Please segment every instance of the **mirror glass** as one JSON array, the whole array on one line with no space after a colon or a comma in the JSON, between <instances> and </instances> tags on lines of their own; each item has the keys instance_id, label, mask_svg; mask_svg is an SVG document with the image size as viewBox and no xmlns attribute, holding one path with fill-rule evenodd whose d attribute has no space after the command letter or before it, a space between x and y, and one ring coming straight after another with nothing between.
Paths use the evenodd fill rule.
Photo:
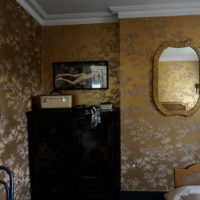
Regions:
<instances>
[{"instance_id":1,"label":"mirror glass","mask_svg":"<svg viewBox=\"0 0 200 200\"><path fill-rule=\"evenodd\" d=\"M193 113L196 109L198 103L199 97L199 57L197 51L193 45L185 43L181 44L173 43L175 44L171 44L165 45L158 51L155 63L154 76L156 76L156 80L154 79L154 87L156 87L154 94L154 99L158 107L163 113L167 115L178 114L189 115Z\"/></svg>"}]
</instances>

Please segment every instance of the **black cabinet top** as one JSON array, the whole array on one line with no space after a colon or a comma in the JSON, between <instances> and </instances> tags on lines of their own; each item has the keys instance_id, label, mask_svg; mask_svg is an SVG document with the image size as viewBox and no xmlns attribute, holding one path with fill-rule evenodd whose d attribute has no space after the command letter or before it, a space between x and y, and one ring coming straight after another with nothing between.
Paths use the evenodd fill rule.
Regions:
<instances>
[{"instance_id":1,"label":"black cabinet top","mask_svg":"<svg viewBox=\"0 0 200 200\"><path fill-rule=\"evenodd\" d=\"M36 116L41 115L53 115L51 114L58 115L70 115L75 117L77 116L81 117L85 117L85 116L90 114L88 114L89 109L79 109L74 108L70 109L40 109L26 112L26 113L27 116L31 116L36 115ZM100 111L100 114L101 116L108 115L115 113L115 110L110 110L112 111L108 110L109 111L105 110L107 111Z\"/></svg>"}]
</instances>

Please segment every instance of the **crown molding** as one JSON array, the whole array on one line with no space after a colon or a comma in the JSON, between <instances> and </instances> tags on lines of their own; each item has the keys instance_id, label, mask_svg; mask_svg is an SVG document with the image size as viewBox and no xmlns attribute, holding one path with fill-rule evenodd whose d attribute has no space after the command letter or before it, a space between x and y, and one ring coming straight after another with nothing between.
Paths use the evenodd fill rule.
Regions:
<instances>
[{"instance_id":1,"label":"crown molding","mask_svg":"<svg viewBox=\"0 0 200 200\"><path fill-rule=\"evenodd\" d=\"M15 0L32 16L40 25L43 25L44 21L43 15L41 13L39 8L38 12L35 7L34 9L33 6L32 6L25 0Z\"/></svg>"},{"instance_id":2,"label":"crown molding","mask_svg":"<svg viewBox=\"0 0 200 200\"><path fill-rule=\"evenodd\" d=\"M68 14L52 15L48 15L35 0L28 0L30 1L24 0L16 0L35 20L39 22L40 25L45 26L67 25L80 24L87 24L106 23L114 23L118 21L117 17L114 15L108 12L100 12L88 13Z\"/></svg>"},{"instance_id":3,"label":"crown molding","mask_svg":"<svg viewBox=\"0 0 200 200\"><path fill-rule=\"evenodd\" d=\"M52 15L48 15L44 21L44 26L48 26L63 25L83 24L87 24L104 23L110 23L117 22L118 20L116 16L106 12L97 12L95 13L86 13L70 14Z\"/></svg>"},{"instance_id":4,"label":"crown molding","mask_svg":"<svg viewBox=\"0 0 200 200\"><path fill-rule=\"evenodd\" d=\"M116 14L118 17L119 18L131 18L148 17L167 16L172 16L191 15L196 15L200 14L200 3L198 2L188 2L182 3L184 2L180 3L169 3L141 5L129 6L109 7L109 9L112 14Z\"/></svg>"},{"instance_id":5,"label":"crown molding","mask_svg":"<svg viewBox=\"0 0 200 200\"><path fill-rule=\"evenodd\" d=\"M41 15L44 19L47 18L48 15L47 14L43 9L38 3L36 0L27 0L32 3L35 8Z\"/></svg>"},{"instance_id":6,"label":"crown molding","mask_svg":"<svg viewBox=\"0 0 200 200\"><path fill-rule=\"evenodd\" d=\"M67 25L73 25L88 24L92 24L109 23L114 23L118 22L118 20L115 16L115 18L111 17L110 18L106 17L101 18L97 17L98 18L93 17L95 18L87 18L71 19L61 19L57 20L59 19L44 20L44 21L42 25L45 26L50 26Z\"/></svg>"},{"instance_id":7,"label":"crown molding","mask_svg":"<svg viewBox=\"0 0 200 200\"><path fill-rule=\"evenodd\" d=\"M122 18L133 18L146 17L169 16L194 15L200 14L200 2L196 2L174 3L156 4L128 6L110 7L108 8L109 12L84 13L73 14L69 14L51 15L47 14L38 3L34 0L16 0L31 16L43 26L69 25L78 24L84 24L107 23L112 23L117 21Z\"/></svg>"},{"instance_id":8,"label":"crown molding","mask_svg":"<svg viewBox=\"0 0 200 200\"><path fill-rule=\"evenodd\" d=\"M182 61L199 61L199 59L197 59L197 57L190 55L192 56L189 55L187 56L172 56L174 57L169 56L161 57L159 60L159 62L177 61L177 62Z\"/></svg>"}]
</instances>

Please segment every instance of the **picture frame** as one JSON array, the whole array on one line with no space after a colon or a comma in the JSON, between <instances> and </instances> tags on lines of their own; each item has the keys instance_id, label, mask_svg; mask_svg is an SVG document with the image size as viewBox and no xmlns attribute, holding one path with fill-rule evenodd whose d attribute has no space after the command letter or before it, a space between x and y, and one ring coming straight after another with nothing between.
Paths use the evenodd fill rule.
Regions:
<instances>
[{"instance_id":1,"label":"picture frame","mask_svg":"<svg viewBox=\"0 0 200 200\"><path fill-rule=\"evenodd\" d=\"M89 61L85 62L57 62L53 63L53 84L54 90L68 90L99 89L108 89L108 62L106 61Z\"/></svg>"}]
</instances>

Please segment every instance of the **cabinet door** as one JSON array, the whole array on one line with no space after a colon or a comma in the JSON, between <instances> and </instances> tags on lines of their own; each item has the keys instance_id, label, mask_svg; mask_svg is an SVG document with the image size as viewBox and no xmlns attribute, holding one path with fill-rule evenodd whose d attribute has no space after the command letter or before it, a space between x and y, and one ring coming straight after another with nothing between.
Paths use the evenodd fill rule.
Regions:
<instances>
[{"instance_id":1,"label":"cabinet door","mask_svg":"<svg viewBox=\"0 0 200 200\"><path fill-rule=\"evenodd\" d=\"M78 196L80 196L80 199L87 199L87 197L93 199L102 199L107 198L112 195L113 185L112 183L113 179L113 133L112 126L113 124L112 113L106 114L104 113L101 117L101 123L95 127L91 127L91 118L76 118L75 120L78 125L76 127L75 134L79 137L78 144L78 150L76 164L76 169L77 174L76 179L76 188Z\"/></svg>"},{"instance_id":2,"label":"cabinet door","mask_svg":"<svg viewBox=\"0 0 200 200\"><path fill-rule=\"evenodd\" d=\"M69 113L44 112L36 113L31 113L28 117L29 141L30 163L32 192L33 200L37 199L42 199L46 198L51 199L56 199L64 194L72 195L74 188L74 156L76 155L77 141L76 137L73 133L73 124L72 115Z\"/></svg>"},{"instance_id":3,"label":"cabinet door","mask_svg":"<svg viewBox=\"0 0 200 200\"><path fill-rule=\"evenodd\" d=\"M91 127L91 118L83 113L74 113L71 111L36 111L27 113L28 121L29 143L29 152L30 164L32 200L42 200L46 199L51 200L60 199L81 200L111 200L113 193L114 160L113 141L113 112L101 113L101 123L95 127Z\"/></svg>"},{"instance_id":4,"label":"cabinet door","mask_svg":"<svg viewBox=\"0 0 200 200\"><path fill-rule=\"evenodd\" d=\"M79 165L79 176L82 177L88 176L91 177L96 177L107 178L111 176L112 168L112 134L110 128L110 124L108 124L105 119L102 118L102 123L97 126L92 128L90 125L90 119L86 120L87 119L77 119L77 124L79 124L76 129L75 132L78 137L78 153L77 162ZM109 123L112 123L112 121L109 121Z\"/></svg>"}]
</instances>

